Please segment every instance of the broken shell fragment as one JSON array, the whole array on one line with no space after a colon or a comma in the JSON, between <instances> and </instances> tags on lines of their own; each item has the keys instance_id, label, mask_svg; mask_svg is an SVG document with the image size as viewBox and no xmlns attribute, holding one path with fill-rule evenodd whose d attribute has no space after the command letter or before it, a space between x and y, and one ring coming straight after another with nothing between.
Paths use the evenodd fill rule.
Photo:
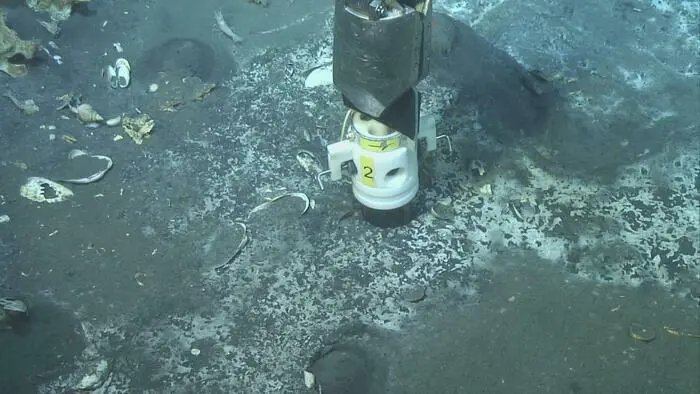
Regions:
<instances>
[{"instance_id":1,"label":"broken shell fragment","mask_svg":"<svg viewBox=\"0 0 700 394\"><path fill-rule=\"evenodd\" d=\"M112 118L105 121L105 123L106 125L111 127L120 125L122 120L121 116L117 116L117 117Z\"/></svg>"},{"instance_id":2,"label":"broken shell fragment","mask_svg":"<svg viewBox=\"0 0 700 394\"><path fill-rule=\"evenodd\" d=\"M332 64L327 64L315 68L310 72L308 74L303 85L307 88L312 88L320 86L328 86L333 84L333 69Z\"/></svg>"},{"instance_id":3,"label":"broken shell fragment","mask_svg":"<svg viewBox=\"0 0 700 394\"><path fill-rule=\"evenodd\" d=\"M303 210L300 216L304 215L308 211L311 206L311 201L305 193L301 193L297 192L298 193L289 193L278 196L271 199L253 208L250 212L248 216L250 217L253 213L263 210L282 199L288 197L294 197L299 198L303 200L305 205Z\"/></svg>"},{"instance_id":4,"label":"broken shell fragment","mask_svg":"<svg viewBox=\"0 0 700 394\"><path fill-rule=\"evenodd\" d=\"M247 233L247 227L244 223L240 222L235 222L241 229L242 233L239 244L228 259L223 263L213 268L215 272L220 273L225 269L229 267L233 262L240 254L249 241Z\"/></svg>"},{"instance_id":5,"label":"broken shell fragment","mask_svg":"<svg viewBox=\"0 0 700 394\"><path fill-rule=\"evenodd\" d=\"M322 171L323 169L318 158L311 151L304 149L300 149L297 153L296 158L298 162L306 172L315 175Z\"/></svg>"},{"instance_id":6,"label":"broken shell fragment","mask_svg":"<svg viewBox=\"0 0 700 394\"><path fill-rule=\"evenodd\" d=\"M81 156L87 155L87 152L78 149L74 149L69 152L69 159L74 159Z\"/></svg>"},{"instance_id":7,"label":"broken shell fragment","mask_svg":"<svg viewBox=\"0 0 700 394\"><path fill-rule=\"evenodd\" d=\"M81 150L75 149L69 153L69 159L74 159L81 156L88 156L92 158L101 160L106 162L103 169L92 174L86 177L79 178L65 179L61 179L60 181L69 183L78 184L86 184L95 182L103 178L106 173L112 168L113 162L111 158L106 156L100 155L90 155L86 152Z\"/></svg>"},{"instance_id":8,"label":"broken shell fragment","mask_svg":"<svg viewBox=\"0 0 700 394\"><path fill-rule=\"evenodd\" d=\"M23 100L17 99L11 91L7 91L2 95L7 98L12 102L14 106L23 111L23 114L30 115L39 111L38 105L31 99Z\"/></svg>"},{"instance_id":9,"label":"broken shell fragment","mask_svg":"<svg viewBox=\"0 0 700 394\"><path fill-rule=\"evenodd\" d=\"M25 184L21 187L20 192L21 196L36 202L54 203L64 201L73 196L73 192L64 186L45 178L37 177L30 177Z\"/></svg>"},{"instance_id":10,"label":"broken shell fragment","mask_svg":"<svg viewBox=\"0 0 700 394\"><path fill-rule=\"evenodd\" d=\"M87 104L80 104L75 108L74 112L76 113L79 120L84 123L98 123L103 121L104 119L91 105Z\"/></svg>"},{"instance_id":11,"label":"broken shell fragment","mask_svg":"<svg viewBox=\"0 0 700 394\"><path fill-rule=\"evenodd\" d=\"M632 323L629 328L628 333L631 338L639 341L648 343L652 341L656 338L656 334L653 329L644 326L638 323Z\"/></svg>"}]
</instances>

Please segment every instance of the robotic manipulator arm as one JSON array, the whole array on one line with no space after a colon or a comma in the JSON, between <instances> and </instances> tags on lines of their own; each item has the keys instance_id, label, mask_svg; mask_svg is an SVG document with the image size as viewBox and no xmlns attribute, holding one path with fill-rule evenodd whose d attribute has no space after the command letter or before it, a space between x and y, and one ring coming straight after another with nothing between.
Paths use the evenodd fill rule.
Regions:
<instances>
[{"instance_id":1,"label":"robotic manipulator arm","mask_svg":"<svg viewBox=\"0 0 700 394\"><path fill-rule=\"evenodd\" d=\"M415 87L428 73L429 63L432 10L432 0L336 0L333 63L333 73L334 83L341 92L346 106L393 129L411 139L416 138L419 130L420 96Z\"/></svg>"}]
</instances>

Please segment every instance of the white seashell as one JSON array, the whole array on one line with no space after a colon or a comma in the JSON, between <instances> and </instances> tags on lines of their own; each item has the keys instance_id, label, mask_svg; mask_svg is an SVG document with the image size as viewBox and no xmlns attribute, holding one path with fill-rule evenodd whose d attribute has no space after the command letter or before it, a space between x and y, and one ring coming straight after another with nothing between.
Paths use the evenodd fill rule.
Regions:
<instances>
[{"instance_id":1,"label":"white seashell","mask_svg":"<svg viewBox=\"0 0 700 394\"><path fill-rule=\"evenodd\" d=\"M86 123L90 123L101 122L105 119L94 110L92 106L88 104L80 104L76 109L76 113L80 121Z\"/></svg>"},{"instance_id":2,"label":"white seashell","mask_svg":"<svg viewBox=\"0 0 700 394\"><path fill-rule=\"evenodd\" d=\"M153 83L149 85L148 90L149 93L153 93L157 91L159 89L159 85L155 83Z\"/></svg>"},{"instance_id":3,"label":"white seashell","mask_svg":"<svg viewBox=\"0 0 700 394\"><path fill-rule=\"evenodd\" d=\"M233 32L229 25L226 22L220 10L215 12L215 18L217 25L221 31L235 43L239 43L243 42L243 38Z\"/></svg>"},{"instance_id":4,"label":"white seashell","mask_svg":"<svg viewBox=\"0 0 700 394\"><path fill-rule=\"evenodd\" d=\"M36 202L41 202L52 203L64 201L73 196L73 192L64 186L45 178L37 177L30 177L25 184L21 187L20 192L21 196ZM52 197L45 197L47 193Z\"/></svg>"},{"instance_id":5,"label":"white seashell","mask_svg":"<svg viewBox=\"0 0 700 394\"><path fill-rule=\"evenodd\" d=\"M253 208L249 213L248 217L257 212L269 208L273 204L284 198L290 197L294 197L299 198L304 202L304 208L302 211L300 216L305 214L309 210L311 205L311 201L305 193L297 192L293 192L280 195L269 200Z\"/></svg>"},{"instance_id":6,"label":"white seashell","mask_svg":"<svg viewBox=\"0 0 700 394\"><path fill-rule=\"evenodd\" d=\"M116 88L118 87L118 83L116 75L116 70L112 65L108 65L106 69L106 76L111 88Z\"/></svg>"},{"instance_id":7,"label":"white seashell","mask_svg":"<svg viewBox=\"0 0 700 394\"><path fill-rule=\"evenodd\" d=\"M325 86L333 84L333 68L332 64L330 65L322 66L315 69L309 73L305 80L304 85L307 88L311 88L319 86Z\"/></svg>"},{"instance_id":8,"label":"white seashell","mask_svg":"<svg viewBox=\"0 0 700 394\"><path fill-rule=\"evenodd\" d=\"M69 159L73 159L78 157L80 156L87 155L87 152L78 149L74 149L69 152Z\"/></svg>"},{"instance_id":9,"label":"white seashell","mask_svg":"<svg viewBox=\"0 0 700 394\"><path fill-rule=\"evenodd\" d=\"M117 126L121 124L121 120L122 120L121 116L117 116L117 117L112 118L105 121L105 124L108 126Z\"/></svg>"},{"instance_id":10,"label":"white seashell","mask_svg":"<svg viewBox=\"0 0 700 394\"><path fill-rule=\"evenodd\" d=\"M117 80L117 83L120 88L125 88L129 86L130 82L130 71L131 69L130 64L127 59L122 58L118 58L115 63L115 68Z\"/></svg>"}]
</instances>

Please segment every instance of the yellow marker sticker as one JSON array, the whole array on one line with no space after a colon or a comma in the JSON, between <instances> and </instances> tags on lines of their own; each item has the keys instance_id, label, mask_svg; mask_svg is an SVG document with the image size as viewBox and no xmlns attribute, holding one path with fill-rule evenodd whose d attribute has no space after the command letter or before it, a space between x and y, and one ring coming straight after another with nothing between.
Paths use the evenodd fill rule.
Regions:
<instances>
[{"instance_id":1,"label":"yellow marker sticker","mask_svg":"<svg viewBox=\"0 0 700 394\"><path fill-rule=\"evenodd\" d=\"M365 185L369 187L375 187L376 185L375 178L374 180L375 172L374 161L372 157L366 156L360 156L359 160L360 162L360 181Z\"/></svg>"},{"instance_id":2,"label":"yellow marker sticker","mask_svg":"<svg viewBox=\"0 0 700 394\"><path fill-rule=\"evenodd\" d=\"M374 152L389 152L398 149L400 146L400 136L382 140L374 140L360 137L360 145L363 149Z\"/></svg>"}]
</instances>

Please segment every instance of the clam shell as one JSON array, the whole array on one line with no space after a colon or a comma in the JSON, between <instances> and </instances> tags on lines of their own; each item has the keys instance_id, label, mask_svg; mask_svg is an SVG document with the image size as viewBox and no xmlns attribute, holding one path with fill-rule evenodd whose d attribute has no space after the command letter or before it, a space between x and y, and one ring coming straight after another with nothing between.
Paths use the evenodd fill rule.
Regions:
<instances>
[{"instance_id":1,"label":"clam shell","mask_svg":"<svg viewBox=\"0 0 700 394\"><path fill-rule=\"evenodd\" d=\"M102 122L104 119L100 114L95 111L91 105L87 104L80 104L76 109L76 111L78 118L81 122L88 123Z\"/></svg>"},{"instance_id":2,"label":"clam shell","mask_svg":"<svg viewBox=\"0 0 700 394\"><path fill-rule=\"evenodd\" d=\"M130 73L131 69L130 64L127 59L122 58L118 58L115 63L115 68L117 83L120 88L125 88L129 86L130 82Z\"/></svg>"}]
</instances>

